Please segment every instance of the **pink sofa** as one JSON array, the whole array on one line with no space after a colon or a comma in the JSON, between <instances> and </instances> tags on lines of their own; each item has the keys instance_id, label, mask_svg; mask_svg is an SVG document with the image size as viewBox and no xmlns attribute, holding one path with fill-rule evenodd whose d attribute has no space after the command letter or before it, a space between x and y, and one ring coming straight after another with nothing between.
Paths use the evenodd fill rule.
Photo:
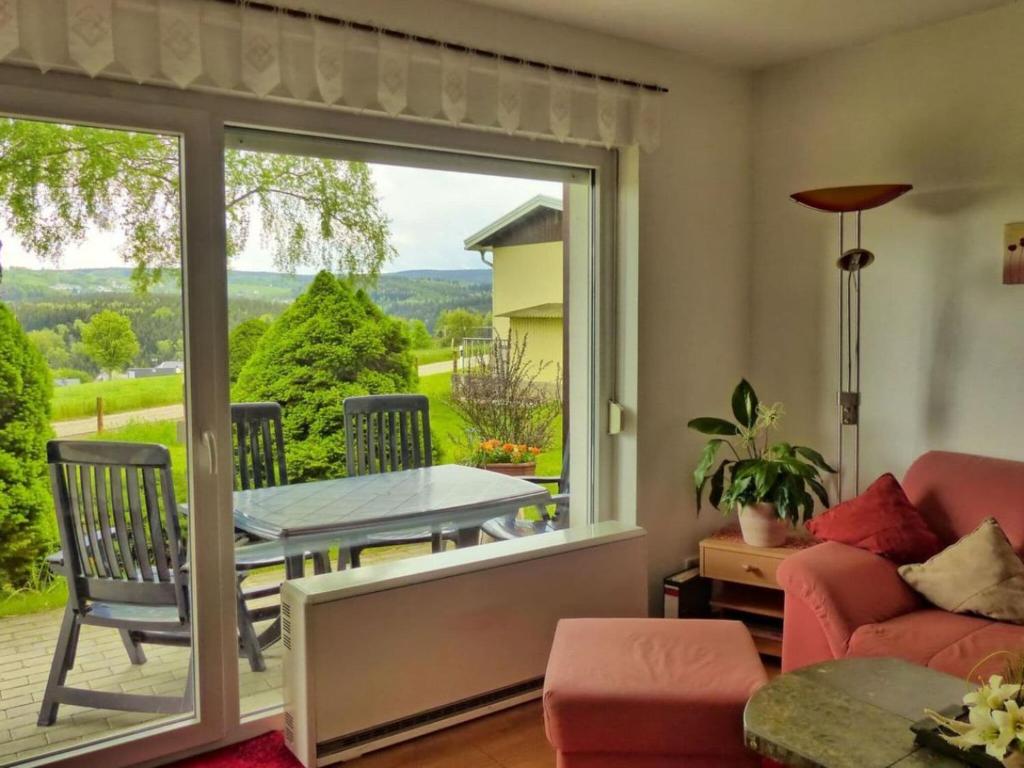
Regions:
<instances>
[{"instance_id":1,"label":"pink sofa","mask_svg":"<svg viewBox=\"0 0 1024 768\"><path fill-rule=\"evenodd\" d=\"M883 656L898 657L958 676L966 676L980 659L997 650L1024 650L1024 626L991 621L979 617L947 613L928 604L902 581L893 562L842 543L826 542L802 551L786 559L778 570L778 581L785 591L785 620L783 646L783 671L823 661L850 656ZM1019 554L1024 554L1024 462L945 452L929 452L917 459L903 479L904 490L946 546L973 530L984 518L995 516ZM981 672L998 671L1006 661L995 659Z\"/></svg>"}]
</instances>

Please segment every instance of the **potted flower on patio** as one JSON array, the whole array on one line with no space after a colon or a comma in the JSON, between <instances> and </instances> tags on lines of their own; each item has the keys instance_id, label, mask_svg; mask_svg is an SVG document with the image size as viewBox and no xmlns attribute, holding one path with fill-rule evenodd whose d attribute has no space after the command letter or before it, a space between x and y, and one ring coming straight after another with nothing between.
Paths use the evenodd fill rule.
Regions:
<instances>
[{"instance_id":1,"label":"potted flower on patio","mask_svg":"<svg viewBox=\"0 0 1024 768\"><path fill-rule=\"evenodd\" d=\"M738 511L743 540L753 546L780 546L786 541L789 526L802 523L813 511L814 503L811 492L828 508L828 494L822 482L821 472L835 472L818 451L802 446L781 442L769 444L769 433L777 428L783 414L782 404L767 405L760 403L752 386L744 379L734 389L731 403L735 422L715 417L704 417L691 420L687 427L712 437L705 446L693 475L699 513L706 487L710 503L724 512ZM724 449L731 454L716 464L717 456Z\"/></svg>"},{"instance_id":2,"label":"potted flower on patio","mask_svg":"<svg viewBox=\"0 0 1024 768\"><path fill-rule=\"evenodd\" d=\"M491 471L507 475L520 476L528 476L536 474L536 457L542 452L539 447L522 444L515 444L495 439L491 439L480 442L472 458L473 464Z\"/></svg>"},{"instance_id":3,"label":"potted flower on patio","mask_svg":"<svg viewBox=\"0 0 1024 768\"><path fill-rule=\"evenodd\" d=\"M510 333L504 338L497 338L477 349L473 363L453 378L449 404L466 426L465 463L503 473L523 476L536 474L536 458L542 451L552 448L562 410L561 381L557 371L553 381L541 380L541 376L549 367L549 363L531 361L527 355L526 335L517 336Z\"/></svg>"}]
</instances>

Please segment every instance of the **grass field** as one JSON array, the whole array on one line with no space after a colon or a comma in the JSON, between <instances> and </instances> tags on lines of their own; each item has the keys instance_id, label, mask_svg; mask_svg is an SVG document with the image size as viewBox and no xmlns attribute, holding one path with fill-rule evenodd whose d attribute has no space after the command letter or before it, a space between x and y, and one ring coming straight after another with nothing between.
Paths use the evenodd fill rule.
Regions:
<instances>
[{"instance_id":1,"label":"grass field","mask_svg":"<svg viewBox=\"0 0 1024 768\"><path fill-rule=\"evenodd\" d=\"M452 373L427 375L420 379L418 390L430 399L431 437L441 450L443 463L457 463L465 459L468 447L465 425L448 403L451 387ZM186 455L185 446L177 441L177 424L171 420L159 422L133 423L123 428L107 430L100 435L93 435L91 439L118 441L159 443L167 446L171 454L175 488L180 502L186 499ZM537 473L543 475L559 475L561 462L561 420L556 425L556 439L552 447L538 457ZM133 383L147 383L157 379L144 379Z\"/></svg>"},{"instance_id":2,"label":"grass field","mask_svg":"<svg viewBox=\"0 0 1024 768\"><path fill-rule=\"evenodd\" d=\"M183 401L183 375L95 382L55 388L52 403L52 420L59 421L92 417L96 412L96 397L102 397L104 401L104 414L113 414L179 403ZM451 360L452 351L447 348L412 350L418 365Z\"/></svg>"},{"instance_id":3,"label":"grass field","mask_svg":"<svg viewBox=\"0 0 1024 768\"><path fill-rule=\"evenodd\" d=\"M437 362L452 360L453 350L448 347L432 347L434 348L418 349L411 350L414 356L418 365L422 365Z\"/></svg>"},{"instance_id":4,"label":"grass field","mask_svg":"<svg viewBox=\"0 0 1024 768\"><path fill-rule=\"evenodd\" d=\"M52 403L52 420L57 421L92 417L96 412L96 397L102 397L104 401L104 413L111 414L179 403L183 402L183 374L139 379L117 379L55 388Z\"/></svg>"}]
</instances>

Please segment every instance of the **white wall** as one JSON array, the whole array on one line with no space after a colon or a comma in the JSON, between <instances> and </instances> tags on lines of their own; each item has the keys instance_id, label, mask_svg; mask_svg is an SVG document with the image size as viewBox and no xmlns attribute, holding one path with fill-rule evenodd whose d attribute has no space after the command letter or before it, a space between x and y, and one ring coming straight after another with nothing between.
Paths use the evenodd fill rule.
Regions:
<instances>
[{"instance_id":1,"label":"white wall","mask_svg":"<svg viewBox=\"0 0 1024 768\"><path fill-rule=\"evenodd\" d=\"M1001 285L1002 224L1024 219L1024 59L1020 42L1024 31L1024 5L1017 4L760 73L755 82L754 211L750 323L754 380L763 398L786 401L790 436L815 442L834 456L836 280L836 218L797 206L787 196L802 189L874 182L911 182L915 191L888 206L864 214L864 243L878 258L864 274L862 474L869 481L886 470L901 474L918 453L937 448L1024 458L1022 394L1024 390L1024 286Z\"/></svg>"},{"instance_id":2,"label":"white wall","mask_svg":"<svg viewBox=\"0 0 1024 768\"><path fill-rule=\"evenodd\" d=\"M662 148L640 158L639 387L636 425L639 457L638 523L647 529L651 564L652 606L657 604L661 578L677 569L686 556L696 552L698 532L689 477L700 441L685 432L685 421L724 401L745 366L747 328L746 286L750 211L750 124L752 104L751 76L701 63L685 55L452 0L376 2L372 0L308 1L302 5L343 16L565 65L659 82L671 89L664 106ZM722 524L714 511L701 517L701 531Z\"/></svg>"}]
</instances>

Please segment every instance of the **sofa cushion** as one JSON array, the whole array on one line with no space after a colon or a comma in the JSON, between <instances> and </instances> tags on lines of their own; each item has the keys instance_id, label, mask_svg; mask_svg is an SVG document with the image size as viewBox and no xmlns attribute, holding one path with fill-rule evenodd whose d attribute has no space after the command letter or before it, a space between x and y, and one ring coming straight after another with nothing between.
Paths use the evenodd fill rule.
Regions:
<instances>
[{"instance_id":1,"label":"sofa cushion","mask_svg":"<svg viewBox=\"0 0 1024 768\"><path fill-rule=\"evenodd\" d=\"M965 677L988 655L996 651L1018 649L1024 646L1024 627L992 621L978 617L954 614L936 609L927 609L913 612L884 622L864 625L858 628L851 637L848 655L860 657L896 657L960 677ZM1005 657L995 657L978 669L975 674L994 674L1002 671L1006 663Z\"/></svg>"},{"instance_id":2,"label":"sofa cushion","mask_svg":"<svg viewBox=\"0 0 1024 768\"><path fill-rule=\"evenodd\" d=\"M635 619L567 619L558 623L545 678L544 711L549 742L563 753L609 753L704 756L739 756L745 753L742 729L742 711L751 694L766 681L765 671L749 633L740 621Z\"/></svg>"},{"instance_id":3,"label":"sofa cushion","mask_svg":"<svg viewBox=\"0 0 1024 768\"><path fill-rule=\"evenodd\" d=\"M943 548L939 540L907 497L896 478L890 473L880 477L860 495L836 506L808 522L807 528L818 539L851 545L887 558L897 563L922 562Z\"/></svg>"},{"instance_id":4,"label":"sofa cushion","mask_svg":"<svg viewBox=\"0 0 1024 768\"><path fill-rule=\"evenodd\" d=\"M908 584L939 608L956 613L971 613L992 619L1024 624L1024 564L1014 551L996 520L989 517L974 531L922 564L905 565L899 568L899 574Z\"/></svg>"},{"instance_id":5,"label":"sofa cushion","mask_svg":"<svg viewBox=\"0 0 1024 768\"><path fill-rule=\"evenodd\" d=\"M1024 555L1024 462L965 454L936 451L922 454L907 471L903 485L910 500L920 511L945 546L951 544L973 530L987 517L996 517L1017 553Z\"/></svg>"},{"instance_id":6,"label":"sofa cushion","mask_svg":"<svg viewBox=\"0 0 1024 768\"><path fill-rule=\"evenodd\" d=\"M855 630L851 637L848 650L849 655L860 657L894 656L922 665L927 666L937 654L971 634L987 626L990 622L982 618L959 615L936 609L917 610L883 622L862 625Z\"/></svg>"}]
</instances>

